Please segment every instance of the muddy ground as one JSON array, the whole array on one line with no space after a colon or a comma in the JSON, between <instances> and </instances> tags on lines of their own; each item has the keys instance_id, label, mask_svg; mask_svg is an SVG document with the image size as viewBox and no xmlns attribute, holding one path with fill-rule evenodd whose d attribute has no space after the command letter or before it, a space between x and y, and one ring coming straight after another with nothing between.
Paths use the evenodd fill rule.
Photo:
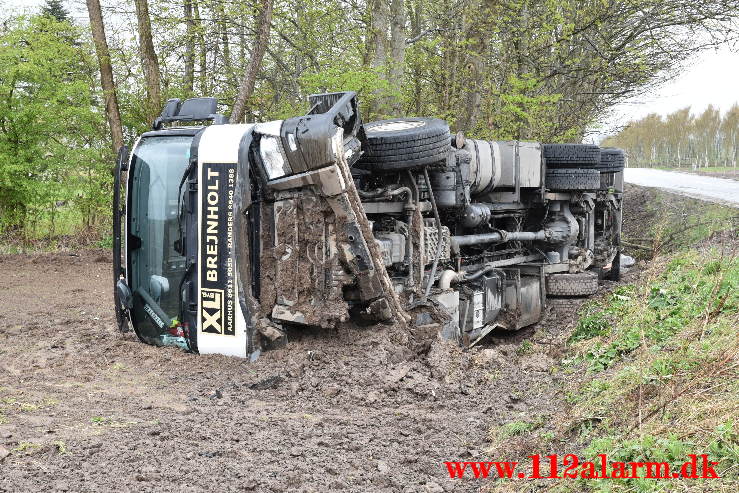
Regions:
<instances>
[{"instance_id":1,"label":"muddy ground","mask_svg":"<svg viewBox=\"0 0 739 493\"><path fill-rule=\"evenodd\" d=\"M491 447L490 430L502 424L538 417L545 420L567 411L561 377L551 370L561 358L581 300L552 300L542 323L514 334L497 334L483 346L464 352L420 330L410 334L383 327L300 330L291 332L288 347L266 353L255 363L219 356L198 356L170 348L151 347L116 331L112 307L110 254L101 250L0 257L0 491L206 491L460 491L477 491L486 485L482 480L449 480L444 460L507 460L514 455L515 442Z\"/></svg>"}]
</instances>

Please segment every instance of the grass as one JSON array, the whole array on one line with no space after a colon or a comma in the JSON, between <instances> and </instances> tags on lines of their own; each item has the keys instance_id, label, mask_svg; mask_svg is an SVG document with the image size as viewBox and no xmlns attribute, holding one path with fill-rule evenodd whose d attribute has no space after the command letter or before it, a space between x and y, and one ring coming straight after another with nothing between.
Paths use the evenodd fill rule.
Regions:
<instances>
[{"instance_id":1,"label":"grass","mask_svg":"<svg viewBox=\"0 0 739 493\"><path fill-rule=\"evenodd\" d=\"M565 364L585 372L587 376L569 391L569 400L574 405L563 428L586 444L581 455L590 458L605 452L610 460L665 461L676 467L690 455L706 453L716 462L722 481L702 483L696 479L691 487L715 491L733 491L739 484L739 362L739 257L713 253L686 251L652 266L644 282L619 288L604 300L587 304L570 340L574 356ZM560 487L564 491L624 491L633 492L672 491L662 481L644 480L590 480Z\"/></svg>"},{"instance_id":2,"label":"grass","mask_svg":"<svg viewBox=\"0 0 739 493\"><path fill-rule=\"evenodd\" d=\"M525 340L516 348L516 354L520 356L521 356L532 353L534 351L534 347L531 341Z\"/></svg>"},{"instance_id":3,"label":"grass","mask_svg":"<svg viewBox=\"0 0 739 493\"><path fill-rule=\"evenodd\" d=\"M648 348L657 352L667 348L676 334L699 318L705 322L703 337L715 320L724 320L724 313L736 314L739 303L739 258L705 257L693 252L677 256L665 266L663 271L650 282L639 286L631 285L618 288L602 303L590 303L585 310L569 341L575 343L582 341L580 359L587 362L590 370L598 371L607 369L614 363L640 348Z\"/></svg>"},{"instance_id":4,"label":"grass","mask_svg":"<svg viewBox=\"0 0 739 493\"><path fill-rule=\"evenodd\" d=\"M520 421L515 421L504 425L500 427L499 433L501 438L507 438L524 434L532 431L539 426L535 423Z\"/></svg>"},{"instance_id":5,"label":"grass","mask_svg":"<svg viewBox=\"0 0 739 493\"><path fill-rule=\"evenodd\" d=\"M9 229L0 218L0 254L18 254L44 252L52 252L67 249L94 248L108 249L112 248L112 228L109 216L103 214L94 216L90 227L85 227L85 217L79 209L68 205L56 209L53 218L49 213L39 214L37 219L30 221L21 229Z\"/></svg>"},{"instance_id":6,"label":"grass","mask_svg":"<svg viewBox=\"0 0 739 493\"><path fill-rule=\"evenodd\" d=\"M518 420L507 423L489 430L490 446L488 449L490 452L504 450L510 446L509 441L516 437L526 437L532 435L534 431L541 430L540 435L547 432L541 431L542 426L549 420L550 416L546 415L535 415L526 420ZM546 435L548 439L554 438L553 436Z\"/></svg>"},{"instance_id":7,"label":"grass","mask_svg":"<svg viewBox=\"0 0 739 493\"><path fill-rule=\"evenodd\" d=\"M139 424L139 422L130 420L117 420L110 417L96 416L90 417L90 423L96 426L114 428L125 428L130 426Z\"/></svg>"},{"instance_id":8,"label":"grass","mask_svg":"<svg viewBox=\"0 0 739 493\"><path fill-rule=\"evenodd\" d=\"M0 397L0 424L5 424L8 420L8 413L18 412L25 413L33 413L37 411L50 408L58 404L58 401L48 398L35 402L22 401L15 397L6 396L4 397ZM6 391L9 389L4 388L0 388L0 391Z\"/></svg>"},{"instance_id":9,"label":"grass","mask_svg":"<svg viewBox=\"0 0 739 493\"><path fill-rule=\"evenodd\" d=\"M40 444L29 442L20 442L16 447L12 449L14 452L27 453L32 453L37 450L41 448Z\"/></svg>"},{"instance_id":10,"label":"grass","mask_svg":"<svg viewBox=\"0 0 739 493\"><path fill-rule=\"evenodd\" d=\"M56 447L57 450L59 454L64 454L68 453L68 449L65 442L61 440L56 440L52 442L52 446Z\"/></svg>"}]
</instances>

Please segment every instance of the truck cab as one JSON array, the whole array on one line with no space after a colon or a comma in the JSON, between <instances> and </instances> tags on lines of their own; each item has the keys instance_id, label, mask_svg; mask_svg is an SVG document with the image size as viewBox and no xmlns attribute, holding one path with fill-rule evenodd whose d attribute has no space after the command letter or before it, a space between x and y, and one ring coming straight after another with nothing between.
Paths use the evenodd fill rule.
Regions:
<instances>
[{"instance_id":1,"label":"truck cab","mask_svg":"<svg viewBox=\"0 0 739 493\"><path fill-rule=\"evenodd\" d=\"M217 103L214 98L195 98L184 101L170 100L151 130L138 138L131 152L122 147L116 163L113 207L114 219L114 292L117 320L121 330L132 329L143 342L156 345L171 345L202 353L216 353L244 357L256 357L260 350L254 339L260 283L260 184L278 180L298 169L324 166L335 161L334 148L340 146L359 147L355 141L359 124L355 95L341 93L317 98L310 116L258 124L227 124L223 116L216 113Z\"/></svg>"}]
</instances>

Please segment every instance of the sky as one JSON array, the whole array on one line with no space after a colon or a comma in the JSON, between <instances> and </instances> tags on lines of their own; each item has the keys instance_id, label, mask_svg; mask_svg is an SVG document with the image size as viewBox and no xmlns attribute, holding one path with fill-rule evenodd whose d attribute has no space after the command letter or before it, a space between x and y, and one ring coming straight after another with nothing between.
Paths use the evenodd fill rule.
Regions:
<instances>
[{"instance_id":1,"label":"sky","mask_svg":"<svg viewBox=\"0 0 739 493\"><path fill-rule=\"evenodd\" d=\"M632 120L637 120L651 113L665 115L690 105L694 114L700 113L710 104L719 107L722 112L726 111L735 103L739 103L739 45L733 50L726 46L718 50L709 50L696 53L692 60L687 60L683 74L635 100L623 103L615 107L604 126L598 132L597 139L623 126ZM45 3L45 0L0 0L0 6L35 10ZM85 23L87 19L84 0L66 0L65 3L76 19Z\"/></svg>"},{"instance_id":2,"label":"sky","mask_svg":"<svg viewBox=\"0 0 739 493\"><path fill-rule=\"evenodd\" d=\"M690 105L693 113L700 113L710 104L717 106L725 113L733 104L739 103L739 51L732 51L727 45L718 50L708 50L696 54L693 59L688 61L682 74L654 91L633 101L621 104L614 108L612 123L616 126L625 124L629 121L639 119L651 113L665 115Z\"/></svg>"}]
</instances>

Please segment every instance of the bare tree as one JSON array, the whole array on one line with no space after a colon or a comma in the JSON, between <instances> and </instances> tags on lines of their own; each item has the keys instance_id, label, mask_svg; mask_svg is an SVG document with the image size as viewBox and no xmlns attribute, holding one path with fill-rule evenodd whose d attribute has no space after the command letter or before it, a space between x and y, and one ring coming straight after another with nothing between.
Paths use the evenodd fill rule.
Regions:
<instances>
[{"instance_id":1,"label":"bare tree","mask_svg":"<svg viewBox=\"0 0 739 493\"><path fill-rule=\"evenodd\" d=\"M483 0L471 10L479 15L480 19L473 19L466 33L465 44L468 48L466 64L466 74L468 78L463 107L460 112L458 128L470 131L477 125L483 98L484 77L487 72L485 64L485 53L489 46L488 38L490 26L487 17L490 13L488 7L487 2Z\"/></svg>"},{"instance_id":2,"label":"bare tree","mask_svg":"<svg viewBox=\"0 0 739 493\"><path fill-rule=\"evenodd\" d=\"M402 94L405 64L406 36L405 24L406 22L406 17L404 0L391 0L390 8L391 30L391 59L388 75L389 82L394 92L391 105L394 114L400 114L402 107Z\"/></svg>"},{"instance_id":3,"label":"bare tree","mask_svg":"<svg viewBox=\"0 0 739 493\"><path fill-rule=\"evenodd\" d=\"M226 80L232 79L233 71L231 61L231 56L229 35L228 28L228 21L225 9L223 3L219 2L216 2L215 7L215 13L217 17L216 23L219 34L222 47L222 57L221 57Z\"/></svg>"},{"instance_id":4,"label":"bare tree","mask_svg":"<svg viewBox=\"0 0 739 493\"><path fill-rule=\"evenodd\" d=\"M199 78L199 87L200 95L204 96L208 95L209 91L207 65L207 55L208 53L205 41L204 28L201 17L201 11L199 3L199 0L192 0L195 30L197 34L198 50Z\"/></svg>"},{"instance_id":5,"label":"bare tree","mask_svg":"<svg viewBox=\"0 0 739 493\"><path fill-rule=\"evenodd\" d=\"M257 22L257 37L256 42L252 51L250 60L243 78L240 85L237 97L234 104L230 118L230 123L238 123L243 119L246 112L247 102L251 96L255 87L256 77L261 67L262 60L266 51L269 40L273 4L272 0L262 0L262 7Z\"/></svg>"},{"instance_id":6,"label":"bare tree","mask_svg":"<svg viewBox=\"0 0 739 493\"><path fill-rule=\"evenodd\" d=\"M195 22L193 16L193 0L184 0L184 19L186 27L185 53L184 56L184 81L185 91L189 94L193 93L194 87L195 41Z\"/></svg>"},{"instance_id":7,"label":"bare tree","mask_svg":"<svg viewBox=\"0 0 739 493\"><path fill-rule=\"evenodd\" d=\"M114 153L122 146L124 142L120 112L119 110L113 73L110 54L105 33L105 29L99 0L86 0L93 40L100 68L101 80L104 96L106 115L110 129L113 149Z\"/></svg>"},{"instance_id":8,"label":"bare tree","mask_svg":"<svg viewBox=\"0 0 739 493\"><path fill-rule=\"evenodd\" d=\"M160 72L158 59L154 47L152 37L151 23L148 4L148 0L134 0L136 11L138 27L139 43L139 49L145 78L147 93L147 112L150 119L156 117L161 109Z\"/></svg>"},{"instance_id":9,"label":"bare tree","mask_svg":"<svg viewBox=\"0 0 739 493\"><path fill-rule=\"evenodd\" d=\"M370 0L369 11L370 9L369 23L367 37L367 50L370 67L379 72L384 72L386 67L388 46L387 29L389 17L389 8L386 0ZM382 115L387 112L386 103L381 90L374 90L374 98L370 106L370 115Z\"/></svg>"}]
</instances>

